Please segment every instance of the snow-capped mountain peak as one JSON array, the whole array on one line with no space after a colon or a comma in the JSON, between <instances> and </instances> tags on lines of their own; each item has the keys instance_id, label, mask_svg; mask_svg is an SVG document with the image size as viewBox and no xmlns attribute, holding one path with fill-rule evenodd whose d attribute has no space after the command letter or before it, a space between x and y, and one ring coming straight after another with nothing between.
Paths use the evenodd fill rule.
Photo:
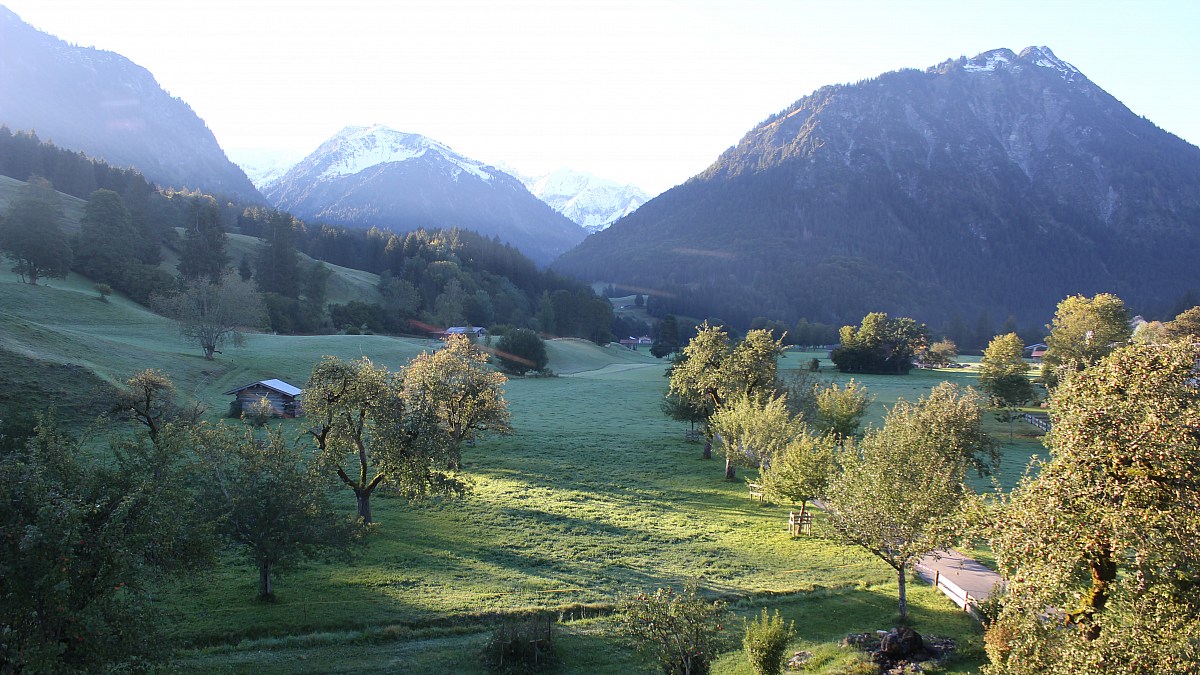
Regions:
<instances>
[{"instance_id":1,"label":"snow-capped mountain peak","mask_svg":"<svg viewBox=\"0 0 1200 675\"><path fill-rule=\"evenodd\" d=\"M591 233L603 230L614 221L631 213L648 200L649 196L636 185L623 184L588 173L562 168L540 176L526 176L508 166L500 167L521 181L533 194L556 210L582 226Z\"/></svg>"},{"instance_id":2,"label":"snow-capped mountain peak","mask_svg":"<svg viewBox=\"0 0 1200 675\"><path fill-rule=\"evenodd\" d=\"M1068 82L1074 81L1075 77L1081 75L1080 71L1072 65L1056 57L1049 47L1030 46L1021 52L1021 58L1033 61L1035 65L1056 70Z\"/></svg>"},{"instance_id":3,"label":"snow-capped mountain peak","mask_svg":"<svg viewBox=\"0 0 1200 675\"><path fill-rule=\"evenodd\" d=\"M369 127L347 126L313 153L329 160L320 173L320 178L329 179L352 175L381 164L406 161L422 157L429 153L435 153L460 169L485 181L490 181L492 176L481 162L464 157L443 144L422 135L397 131L382 125L376 125Z\"/></svg>"}]
</instances>

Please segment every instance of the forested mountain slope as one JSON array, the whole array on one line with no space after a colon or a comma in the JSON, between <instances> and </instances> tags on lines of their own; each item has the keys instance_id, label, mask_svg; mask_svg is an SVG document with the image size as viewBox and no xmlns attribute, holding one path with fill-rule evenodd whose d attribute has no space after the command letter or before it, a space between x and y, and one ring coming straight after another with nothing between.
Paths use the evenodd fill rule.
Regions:
<instances>
[{"instance_id":1,"label":"forested mountain slope","mask_svg":"<svg viewBox=\"0 0 1200 675\"><path fill-rule=\"evenodd\" d=\"M848 323L875 309L913 316L931 323L988 312L999 318L1013 313L1024 323L1044 323L1058 300L1072 293L1114 292L1138 308L1168 304L1200 282L1195 260L1200 247L1200 150L1138 116L1047 48L1030 47L1018 54L1003 48L925 69L891 72L868 81L822 88L758 125L700 175L654 199L633 214L563 255L554 267L577 276L651 289L654 311L718 317L742 325L755 316Z\"/></svg>"},{"instance_id":2,"label":"forested mountain slope","mask_svg":"<svg viewBox=\"0 0 1200 675\"><path fill-rule=\"evenodd\" d=\"M186 103L164 91L148 70L113 52L75 46L34 29L6 8L0 5L0 109L0 123L13 130L35 130L41 139L53 141L58 147L82 152L116 167L132 167L163 187L190 188L261 203L261 196L243 172L226 157L209 128Z\"/></svg>"}]
</instances>

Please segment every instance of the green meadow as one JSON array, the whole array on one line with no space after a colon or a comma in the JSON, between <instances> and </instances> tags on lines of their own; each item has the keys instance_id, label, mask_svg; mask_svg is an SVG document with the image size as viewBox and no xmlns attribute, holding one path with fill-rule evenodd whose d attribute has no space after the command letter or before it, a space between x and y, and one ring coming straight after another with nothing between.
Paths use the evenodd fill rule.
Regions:
<instances>
[{"instance_id":1,"label":"green meadow","mask_svg":"<svg viewBox=\"0 0 1200 675\"><path fill-rule=\"evenodd\" d=\"M413 503L386 496L376 497L370 545L352 563L316 564L291 571L277 581L275 603L257 602L255 569L231 555L211 572L161 590L160 601L175 614L177 636L187 647L176 667L187 672L381 672L404 668L416 672L482 672L476 655L498 618L531 615L554 618L564 661L561 672L644 672L649 667L615 632L610 614L615 602L628 594L698 578L705 593L728 601L737 615L750 615L767 606L794 620L799 634L790 648L813 652L808 672L837 672L861 658L837 644L848 633L891 628L896 621L894 572L866 553L812 536L791 539L786 531L788 505L764 505L748 498L743 480L725 481L722 460L701 460L701 445L685 441L686 425L668 420L657 408L667 386L665 363L642 353L573 339L547 342L555 377L512 379L506 388L515 433L487 438L464 450L464 469L474 486L467 498ZM0 393L37 409L55 403L80 425L102 409L105 389L143 368L160 368L172 378L183 396L206 404L215 420L229 407L224 391L273 376L302 386L312 366L326 353L349 359L364 356L395 369L436 343L430 340L379 336L250 336L243 348L228 348L212 362L178 339L173 323L117 297L101 303L87 280L71 278L32 288L0 275ZM913 625L922 633L952 636L960 642L958 656L938 672L973 673L983 661L981 629L949 601L922 584L911 587ZM976 373L969 368L860 379L877 398L867 423L875 425L898 398L915 399L945 378L970 384ZM990 429L1005 445L999 481L1011 486L1040 445L1025 424L1012 444L1002 423ZM729 621L730 652L717 661L715 673L749 673L739 648L741 621ZM806 367L813 354L791 352L779 363L783 369ZM331 475L330 490L348 514L354 509L352 493L338 489ZM335 269L338 283L371 285L373 281ZM284 432L304 443L301 420L286 423ZM836 377L826 359L821 378Z\"/></svg>"}]
</instances>

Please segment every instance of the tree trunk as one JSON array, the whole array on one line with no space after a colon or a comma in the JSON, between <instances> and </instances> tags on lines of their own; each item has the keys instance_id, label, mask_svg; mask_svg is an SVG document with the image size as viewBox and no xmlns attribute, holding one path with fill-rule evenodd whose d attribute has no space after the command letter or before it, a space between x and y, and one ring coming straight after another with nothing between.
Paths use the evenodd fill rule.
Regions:
<instances>
[{"instance_id":1,"label":"tree trunk","mask_svg":"<svg viewBox=\"0 0 1200 675\"><path fill-rule=\"evenodd\" d=\"M905 564L901 563L898 568L899 604L899 613L901 622L907 621L907 610L906 583Z\"/></svg>"},{"instance_id":2,"label":"tree trunk","mask_svg":"<svg viewBox=\"0 0 1200 675\"><path fill-rule=\"evenodd\" d=\"M259 569L259 600L267 600L273 597L273 592L271 576L272 563L268 560L260 562Z\"/></svg>"},{"instance_id":3,"label":"tree trunk","mask_svg":"<svg viewBox=\"0 0 1200 675\"><path fill-rule=\"evenodd\" d=\"M705 441L702 458L706 460L712 460L712 439L706 436Z\"/></svg>"},{"instance_id":4,"label":"tree trunk","mask_svg":"<svg viewBox=\"0 0 1200 675\"><path fill-rule=\"evenodd\" d=\"M368 525L372 523L372 517L370 501L370 491L357 488L355 490L357 500L358 512L364 524Z\"/></svg>"},{"instance_id":5,"label":"tree trunk","mask_svg":"<svg viewBox=\"0 0 1200 675\"><path fill-rule=\"evenodd\" d=\"M1093 641L1100 636L1101 629L1096 615L1103 611L1108 599L1108 585L1117 579L1117 564L1113 558L1111 549L1105 546L1096 557L1091 560L1089 565L1092 579L1092 587L1083 601L1083 606L1076 616L1090 623L1084 627L1083 637L1088 641Z\"/></svg>"},{"instance_id":6,"label":"tree trunk","mask_svg":"<svg viewBox=\"0 0 1200 675\"><path fill-rule=\"evenodd\" d=\"M215 345L203 345L204 355L205 360L213 360L213 355L215 351Z\"/></svg>"},{"instance_id":7,"label":"tree trunk","mask_svg":"<svg viewBox=\"0 0 1200 675\"><path fill-rule=\"evenodd\" d=\"M726 457L725 478L727 480L735 480L736 466L731 457Z\"/></svg>"}]
</instances>

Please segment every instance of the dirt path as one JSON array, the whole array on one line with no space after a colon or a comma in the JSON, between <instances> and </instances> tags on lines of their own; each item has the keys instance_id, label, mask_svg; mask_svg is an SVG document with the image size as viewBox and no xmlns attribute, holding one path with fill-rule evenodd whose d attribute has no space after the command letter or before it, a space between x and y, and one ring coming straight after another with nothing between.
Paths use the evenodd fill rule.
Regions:
<instances>
[{"instance_id":1,"label":"dirt path","mask_svg":"<svg viewBox=\"0 0 1200 675\"><path fill-rule=\"evenodd\" d=\"M660 364L651 363L647 364L637 363L626 363L624 364L610 364L598 369L581 371L572 373L564 373L562 377L597 377L610 375L615 373L658 366Z\"/></svg>"},{"instance_id":2,"label":"dirt path","mask_svg":"<svg viewBox=\"0 0 1200 675\"><path fill-rule=\"evenodd\" d=\"M935 569L940 578L952 583L968 594L974 600L986 599L1001 579L999 574L954 550L942 550L935 555L925 556L917 566L918 574L929 583L934 583Z\"/></svg>"}]
</instances>

